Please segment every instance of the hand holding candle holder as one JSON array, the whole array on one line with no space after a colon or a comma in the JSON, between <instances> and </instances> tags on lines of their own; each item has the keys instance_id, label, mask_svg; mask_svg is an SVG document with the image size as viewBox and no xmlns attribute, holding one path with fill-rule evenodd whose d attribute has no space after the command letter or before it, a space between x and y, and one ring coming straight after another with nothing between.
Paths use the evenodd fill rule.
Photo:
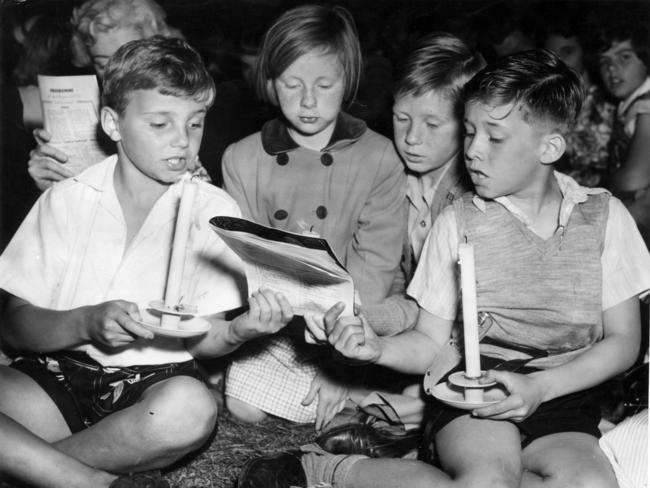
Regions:
<instances>
[{"instance_id":1,"label":"hand holding candle holder","mask_svg":"<svg viewBox=\"0 0 650 488\"><path fill-rule=\"evenodd\" d=\"M210 324L206 320L196 317L197 308L195 305L182 303L182 279L185 266L186 249L191 229L192 212L197 190L197 183L190 180L184 182L177 215L166 285L164 301L152 301L149 306L160 318L160 324L155 324L144 322L139 322L146 328L159 335L178 337L191 337L205 333L210 328Z\"/></svg>"},{"instance_id":2,"label":"hand holding candle holder","mask_svg":"<svg viewBox=\"0 0 650 488\"><path fill-rule=\"evenodd\" d=\"M498 388L492 388L497 382L485 380L485 371L481 371L480 362L479 333L473 244L461 243L458 250L460 268L461 272L461 292L463 316L465 371L461 371L451 374L448 379L448 383L441 383L432 387L428 386L425 377L425 390L444 403L463 409L473 409L495 403L505 397L502 390Z\"/></svg>"}]
</instances>

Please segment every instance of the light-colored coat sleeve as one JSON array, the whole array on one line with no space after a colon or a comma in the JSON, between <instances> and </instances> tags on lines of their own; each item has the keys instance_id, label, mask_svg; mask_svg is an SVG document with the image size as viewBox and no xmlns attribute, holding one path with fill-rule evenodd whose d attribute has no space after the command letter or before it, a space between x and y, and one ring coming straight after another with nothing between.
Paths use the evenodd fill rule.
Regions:
<instances>
[{"instance_id":1,"label":"light-colored coat sleeve","mask_svg":"<svg viewBox=\"0 0 650 488\"><path fill-rule=\"evenodd\" d=\"M359 216L358 229L348 246L347 268L355 279L355 286L360 292L362 303L370 304L379 302L388 296L395 274L398 272L407 217L406 194L406 176L401 163L391 143L388 140L380 155L381 161L374 176L373 188Z\"/></svg>"}]
</instances>

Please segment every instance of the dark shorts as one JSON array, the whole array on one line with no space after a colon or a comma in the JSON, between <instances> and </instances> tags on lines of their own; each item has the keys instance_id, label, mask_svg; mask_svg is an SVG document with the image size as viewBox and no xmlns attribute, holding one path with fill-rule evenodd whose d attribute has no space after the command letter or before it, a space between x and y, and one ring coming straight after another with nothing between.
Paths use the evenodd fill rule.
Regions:
<instances>
[{"instance_id":1,"label":"dark shorts","mask_svg":"<svg viewBox=\"0 0 650 488\"><path fill-rule=\"evenodd\" d=\"M204 381L194 360L188 362L128 367L104 367L83 352L73 351L47 355L34 355L19 357L10 366L24 373L36 381L51 398L61 412L72 432L78 432L96 423L108 415L132 405L137 402L146 389L156 383L175 376L190 376Z\"/></svg>"},{"instance_id":2,"label":"dark shorts","mask_svg":"<svg viewBox=\"0 0 650 488\"><path fill-rule=\"evenodd\" d=\"M564 432L582 432L600 438L600 432L598 427L601 417L601 412L599 402L599 388L593 388L560 397L541 404L534 413L521 422L511 422L519 429L522 439L522 449L536 439L547 435ZM426 458L429 447L437 433L450 422L455 419L469 414L468 410L463 410L449 406L429 396L425 416L426 422L423 443L424 458ZM492 358L481 356L481 365L483 369L501 369L526 374L539 370L523 365L520 361L505 362ZM449 374L464 369L459 366L448 373L442 381L446 381Z\"/></svg>"}]
</instances>

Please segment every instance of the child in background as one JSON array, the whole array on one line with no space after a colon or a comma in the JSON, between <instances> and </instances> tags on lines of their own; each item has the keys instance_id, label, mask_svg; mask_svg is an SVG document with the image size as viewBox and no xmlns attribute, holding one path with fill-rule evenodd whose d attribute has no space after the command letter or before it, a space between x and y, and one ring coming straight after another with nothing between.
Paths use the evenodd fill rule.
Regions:
<instances>
[{"instance_id":1,"label":"child in background","mask_svg":"<svg viewBox=\"0 0 650 488\"><path fill-rule=\"evenodd\" d=\"M267 123L262 130L229 147L223 157L224 186L240 205L244 217L261 224L289 231L314 233L326 239L353 278L363 305L378 303L387 296L399 265L405 225L405 177L403 168L390 140L366 128L365 123L342 112L342 105L353 98L359 81L361 54L352 18L345 9L306 5L286 11L267 31L257 63L257 92L263 99L280 106L283 117ZM323 347L306 346L302 341L287 337L275 337L247 355L233 360L226 378L226 404L233 413L244 420L259 421L268 413L299 422L316 422L319 429L344 405L348 391L341 386L342 377L329 378L322 366L332 360L322 354Z\"/></svg>"},{"instance_id":2,"label":"child in background","mask_svg":"<svg viewBox=\"0 0 650 488\"><path fill-rule=\"evenodd\" d=\"M377 335L393 335L414 327L418 313L417 301L406 295L406 286L412 277L426 237L440 212L472 187L464 165L462 155L462 108L459 101L463 85L485 65L481 55L467 46L463 40L451 34L439 32L430 34L419 40L414 49L402 62L397 71L398 77L393 89L393 129L395 145L407 168L408 235L405 239L401 268L392 286L391 295L377 305L363 307L363 314ZM420 427L424 406L420 397L420 384L410 385L403 391L409 396L399 395L400 388L414 379L410 376L386 378L385 370L381 368L374 388L390 390L381 392L381 399L390 405L406 427ZM318 439L319 444L329 452L340 451L342 431L347 428L343 426L333 431L325 431ZM437 364L442 374L454 365L458 355L452 343L445 350L446 354ZM352 423L351 429L368 432L368 438L362 443L364 450L387 439L373 440L373 432ZM372 403L376 397L372 394L362 400L361 407ZM361 434L352 437L356 445ZM332 447L334 439L338 447Z\"/></svg>"},{"instance_id":3,"label":"child in background","mask_svg":"<svg viewBox=\"0 0 650 488\"><path fill-rule=\"evenodd\" d=\"M541 41L542 46L555 52L564 62L581 76L585 97L582 108L575 125L567 133L567 150L556 166L558 170L567 173L583 186L593 187L602 186L608 170L609 153L608 149L612 128L615 107L600 85L595 83L592 74L597 75L595 53L590 53L586 29L588 29L586 22L581 22L579 16L584 16L583 7L570 9L558 17L556 8L551 8L545 18L544 31Z\"/></svg>"},{"instance_id":4,"label":"child in background","mask_svg":"<svg viewBox=\"0 0 650 488\"><path fill-rule=\"evenodd\" d=\"M439 213L467 190L471 190L471 182L462 161L462 108L458 107L461 88L484 64L482 56L469 48L461 39L446 33L433 33L421 39L399 68L397 80L394 88L393 129L395 146L407 169L408 237L402 264L401 283L395 283L393 289L400 291L388 299L384 306L366 307L364 312L374 330L385 330L384 335L390 335L412 327L417 316L417 304L405 295L405 284L410 281L420 256L423 243ZM395 308L388 306L392 302Z\"/></svg>"},{"instance_id":5,"label":"child in background","mask_svg":"<svg viewBox=\"0 0 650 488\"><path fill-rule=\"evenodd\" d=\"M646 244L650 243L650 79L648 71L650 64L650 24L635 18L629 19L617 20L603 26L598 32L598 46L600 73L606 88L619 102L615 119L610 147L610 175L606 186L625 203L636 222L645 240Z\"/></svg>"},{"instance_id":6,"label":"child in background","mask_svg":"<svg viewBox=\"0 0 650 488\"><path fill-rule=\"evenodd\" d=\"M117 154L48 189L39 199L0 258L0 287L3 291L4 310L0 341L17 355L11 367L0 365L0 472L37 486L60 487L168 487L160 475L134 477L122 474L165 467L201 446L213 432L217 414L215 399L202 380L194 358L224 356L249 338L278 331L292 317L287 300L265 289L251 294L249 312L226 322L223 313L242 305L243 265L210 228L207 220L216 215L240 216L238 206L224 191L198 180L182 281L184 300L197 306L199 314L213 325L205 335L187 339L155 335L139 323L150 301L164 297L179 198L190 178L189 165L197 156L205 115L214 97L215 87L198 54L182 41L155 36L147 40L128 42L106 64L101 115L102 128L117 145Z\"/></svg>"},{"instance_id":7,"label":"child in background","mask_svg":"<svg viewBox=\"0 0 650 488\"><path fill-rule=\"evenodd\" d=\"M249 469L251 484L239 483L242 488L271 485L253 483L257 475L280 482L285 475L301 473L307 487L323 481L337 487L400 487L405 479L414 487L488 486L533 487L552 479L554 486L617 487L614 474L598 444L600 412L593 388L630 367L639 353L640 326L638 296L650 290L650 256L630 216L620 201L601 189L587 189L552 168L565 150L564 134L579 113L582 95L579 77L548 50L531 50L501 58L480 72L465 86L465 160L477 194L468 193L441 212L425 244L416 273L408 290L421 307L417 328L393 337L377 337L361 318L336 319L336 312L325 316L330 342L343 356L387 366L401 371L423 374L450 333L457 314L459 287L456 269L458 244L465 241L474 245L478 311L487 314L492 323L481 345L481 366L507 391L504 400L469 411L438 403L437 415L429 419L435 442L438 468L421 462L396 459L370 459L359 456L334 456L306 447L301 455L294 452L262 458Z\"/></svg>"}]
</instances>

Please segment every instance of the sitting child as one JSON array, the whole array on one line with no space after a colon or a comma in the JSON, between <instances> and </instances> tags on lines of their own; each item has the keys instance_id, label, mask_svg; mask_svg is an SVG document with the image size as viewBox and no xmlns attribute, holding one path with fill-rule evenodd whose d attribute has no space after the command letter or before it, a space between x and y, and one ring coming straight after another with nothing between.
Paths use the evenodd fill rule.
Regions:
<instances>
[{"instance_id":1,"label":"sitting child","mask_svg":"<svg viewBox=\"0 0 650 488\"><path fill-rule=\"evenodd\" d=\"M302 5L284 12L265 34L257 62L256 87L261 98L278 106L283 117L267 122L261 130L230 146L223 157L224 186L241 207L244 217L264 225L297 233L308 232L325 238L350 274L364 306L378 303L388 295L394 275L398 270L405 225L405 174L391 141L367 128L364 122L345 113L342 106L354 97L360 76L361 54L352 16L344 8L315 5ZM260 421L270 414L297 422L314 422L318 430L343 408L349 395L348 387L352 381L331 359L330 352L319 346L305 345L301 331L300 337L274 337L256 344L231 362L226 379L226 406L239 418L252 422Z\"/></svg>"},{"instance_id":2,"label":"sitting child","mask_svg":"<svg viewBox=\"0 0 650 488\"><path fill-rule=\"evenodd\" d=\"M238 206L225 192L202 181L190 182L189 167L196 157L203 132L203 119L214 98L214 85L198 54L181 40L156 37L123 45L106 65L101 120L104 131L116 143L117 153L74 177L54 185L41 196L0 258L0 287L4 293L4 311L0 339L16 356L11 366L0 366L0 472L37 486L68 487L135 487L134 481L118 474L162 468L201 446L213 432L217 413L215 399L201 378L194 358L227 354L248 339L276 331L292 319L287 299L266 290L251 294L249 311L226 323L222 313L242 305L242 264L210 228L207 220L216 215L240 216ZM185 184L196 185L182 284L184 302L197 305L198 313L212 325L207 334L187 339L155 335L139 322L150 301L164 296L179 197ZM162 477L145 486L167 486Z\"/></svg>"},{"instance_id":3,"label":"sitting child","mask_svg":"<svg viewBox=\"0 0 650 488\"><path fill-rule=\"evenodd\" d=\"M621 202L604 191L579 186L573 179L552 169L565 150L565 132L579 113L582 97L579 76L549 51L533 50L502 57L476 75L465 87L465 161L476 189L442 211L425 243L418 268L408 290L421 307L416 328L393 337L377 337L362 316L338 318L334 308L325 317L330 343L345 357L386 366L406 372L423 374L449 336L456 316L459 288L456 270L458 245L465 240L475 248L478 308L492 323L481 346L483 368L488 370L487 377L500 383L506 394L504 400L469 411L437 403L436 415L428 419L435 440L437 467L420 461L397 459L369 459L362 456L335 456L311 448L258 459L249 465L240 487L267 486L293 475L292 484L325 482L337 487L390 487L407 485L415 487L484 486L529 487L551 479L555 486L616 487L615 476L598 444L600 409L594 401L594 387L632 366L639 352L640 328L638 295L650 290L650 256L631 218Z\"/></svg>"},{"instance_id":4,"label":"sitting child","mask_svg":"<svg viewBox=\"0 0 650 488\"><path fill-rule=\"evenodd\" d=\"M610 22L606 18L605 23L598 32L598 44L600 73L605 87L619 102L612 132L610 147L610 176L607 182L607 187L624 202L635 220L645 240L646 244L650 243L650 78L647 70L650 65L650 24L634 19Z\"/></svg>"},{"instance_id":5,"label":"sitting child","mask_svg":"<svg viewBox=\"0 0 650 488\"><path fill-rule=\"evenodd\" d=\"M374 331L381 335L393 335L414 327L418 313L417 302L406 294L406 288L413 275L425 240L435 220L442 210L471 188L471 181L464 166L462 155L462 112L459 108L461 88L485 64L482 55L467 46L464 41L451 34L438 32L424 36L399 66L393 92L393 127L394 143L407 170L407 197L408 211L407 228L400 272L393 283L390 296L378 304L362 307L363 313ZM404 424L420 427L423 404L419 399L383 392L382 397L394 410ZM420 388L419 383L406 391L412 396L419 396ZM399 383L393 376L388 380L379 377L380 387L388 381ZM456 358L455 351L449 351L448 359ZM360 402L365 405L373 397L366 397ZM385 377L385 370L379 370L378 374ZM440 368L444 368L445 361L440 361Z\"/></svg>"}]
</instances>

